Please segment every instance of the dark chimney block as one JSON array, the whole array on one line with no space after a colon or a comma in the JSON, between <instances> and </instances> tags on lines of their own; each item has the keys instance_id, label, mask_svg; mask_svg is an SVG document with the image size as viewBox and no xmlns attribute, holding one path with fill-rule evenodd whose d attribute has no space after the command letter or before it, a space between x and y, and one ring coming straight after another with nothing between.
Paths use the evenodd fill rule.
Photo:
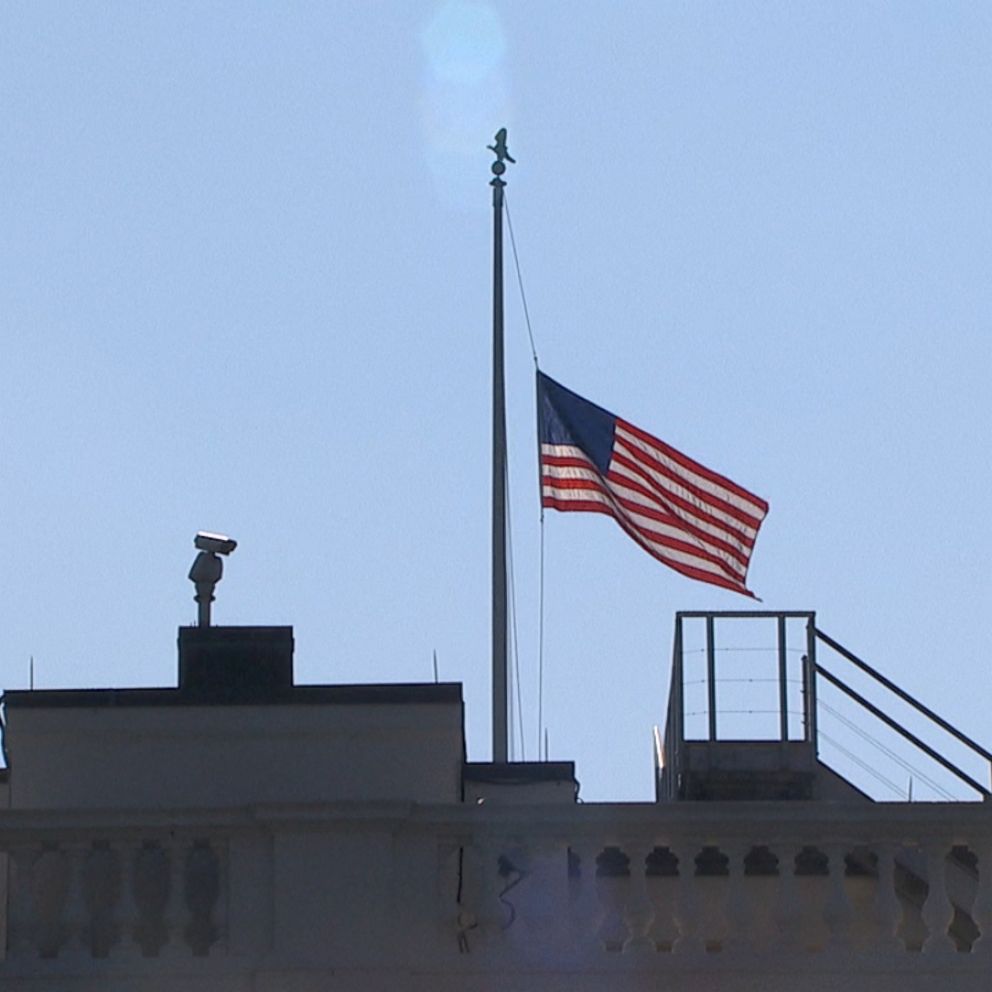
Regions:
<instances>
[{"instance_id":1,"label":"dark chimney block","mask_svg":"<svg viewBox=\"0 0 992 992\"><path fill-rule=\"evenodd\" d=\"M293 653L294 643L292 627L210 627L184 627L179 629L179 687L182 692L221 699L249 700L293 686Z\"/></svg>"}]
</instances>

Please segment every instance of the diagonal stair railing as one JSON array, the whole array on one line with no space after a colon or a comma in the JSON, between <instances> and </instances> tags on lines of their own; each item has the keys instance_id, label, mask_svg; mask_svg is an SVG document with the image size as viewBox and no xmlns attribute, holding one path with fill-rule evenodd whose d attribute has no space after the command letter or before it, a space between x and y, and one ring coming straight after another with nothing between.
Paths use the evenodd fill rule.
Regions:
<instances>
[{"instance_id":1,"label":"diagonal stair railing","mask_svg":"<svg viewBox=\"0 0 992 992\"><path fill-rule=\"evenodd\" d=\"M983 747L823 631L814 625L813 632L817 640L826 645L866 675L959 742L989 766L990 785L992 785L992 753ZM984 800L992 799L992 788L982 784L884 711L848 685L837 675L824 667L818 659L812 664L815 676L824 678L849 698L982 796Z\"/></svg>"}]
</instances>

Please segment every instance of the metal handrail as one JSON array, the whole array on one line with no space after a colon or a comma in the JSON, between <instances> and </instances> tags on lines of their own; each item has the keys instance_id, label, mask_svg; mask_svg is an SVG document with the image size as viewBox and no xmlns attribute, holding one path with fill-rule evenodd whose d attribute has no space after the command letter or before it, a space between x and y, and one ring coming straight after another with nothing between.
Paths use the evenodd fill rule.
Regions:
<instances>
[{"instance_id":1,"label":"metal handrail","mask_svg":"<svg viewBox=\"0 0 992 992\"><path fill-rule=\"evenodd\" d=\"M803 659L804 740L817 745L817 677L822 676L841 691L987 800L992 799L992 789L983 785L853 689L817 661L816 641L824 643L988 763L992 782L992 751L987 750L816 626L816 611L733 610L729 611L677 611L676 618L671 680L664 734L664 766L659 771L659 790L672 799L680 789L678 780L684 743L683 620L705 620L706 626L708 740L717 741L715 686L716 682L714 621L721 619L776 619L778 629L778 676L781 683L779 695L781 740L788 741L785 686L785 625L787 620L806 620L806 653Z\"/></svg>"},{"instance_id":2,"label":"metal handrail","mask_svg":"<svg viewBox=\"0 0 992 992\"><path fill-rule=\"evenodd\" d=\"M814 626L815 637L834 650L860 670L932 722L989 764L990 780L992 784L992 753L976 742L823 631ZM824 677L869 712L918 748L929 757L978 792L985 800L992 799L992 790L977 781L882 711L848 686L840 678L816 662L814 667L817 674Z\"/></svg>"},{"instance_id":3,"label":"metal handrail","mask_svg":"<svg viewBox=\"0 0 992 992\"><path fill-rule=\"evenodd\" d=\"M815 669L817 674L821 675L874 716L901 735L933 760L980 793L983 797L992 798L991 792L915 735L901 726L898 722L847 685L840 679L818 664Z\"/></svg>"},{"instance_id":4,"label":"metal handrail","mask_svg":"<svg viewBox=\"0 0 992 992\"><path fill-rule=\"evenodd\" d=\"M992 762L992 753L964 734L933 711L865 662L818 628L814 628L817 637L863 671L953 736L987 761Z\"/></svg>"}]
</instances>

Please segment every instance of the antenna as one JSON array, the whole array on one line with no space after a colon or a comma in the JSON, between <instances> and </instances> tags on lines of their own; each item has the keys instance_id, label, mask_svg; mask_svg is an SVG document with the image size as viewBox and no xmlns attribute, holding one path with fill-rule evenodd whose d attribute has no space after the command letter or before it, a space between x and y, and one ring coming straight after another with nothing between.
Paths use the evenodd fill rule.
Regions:
<instances>
[{"instance_id":1,"label":"antenna","mask_svg":"<svg viewBox=\"0 0 992 992\"><path fill-rule=\"evenodd\" d=\"M435 685L439 682L438 665L437 656L437 652L434 648L433 655L433 672Z\"/></svg>"}]
</instances>

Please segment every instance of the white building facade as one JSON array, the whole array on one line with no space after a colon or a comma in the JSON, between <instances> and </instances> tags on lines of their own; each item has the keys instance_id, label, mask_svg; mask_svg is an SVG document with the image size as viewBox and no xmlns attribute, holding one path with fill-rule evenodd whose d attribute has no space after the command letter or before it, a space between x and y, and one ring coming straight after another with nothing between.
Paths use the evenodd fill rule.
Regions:
<instances>
[{"instance_id":1,"label":"white building facade","mask_svg":"<svg viewBox=\"0 0 992 992\"><path fill-rule=\"evenodd\" d=\"M992 803L874 803L830 777L791 768L789 783L812 782L800 798L763 797L762 788L784 788L781 768L755 772L735 748L730 776L717 747L707 765L712 798L683 799L668 767L657 803L580 804L570 762L488 765L466 762L460 685L297 686L292 683L292 632L286 628L195 628L181 631L178 689L8 692L5 698L6 778L0 788L0 842L5 911L0 986L6 992L152 990L259 992L649 989L742 992L849 990L975 992L992 988Z\"/></svg>"}]
</instances>

